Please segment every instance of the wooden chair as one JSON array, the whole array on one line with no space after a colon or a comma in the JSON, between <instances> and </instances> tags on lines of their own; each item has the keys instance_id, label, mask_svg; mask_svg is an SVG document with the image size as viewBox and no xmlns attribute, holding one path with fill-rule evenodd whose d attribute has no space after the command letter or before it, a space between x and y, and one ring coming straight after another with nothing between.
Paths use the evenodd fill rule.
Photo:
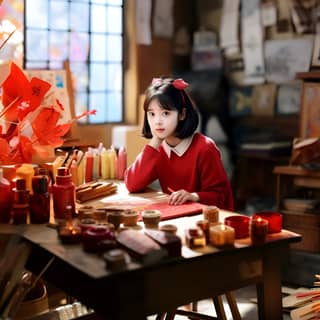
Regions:
<instances>
[{"instance_id":1,"label":"wooden chair","mask_svg":"<svg viewBox=\"0 0 320 320\"><path fill-rule=\"evenodd\" d=\"M227 320L222 299L222 295L219 295L212 298L216 312L217 316L215 317L203 314L197 312L197 302L192 302L192 310L190 311L179 309L173 310L175 311L170 311L166 313L160 314L156 317L156 320L174 320L175 315L180 315L185 316L193 320L211 320L215 319L220 320ZM236 302L234 296L232 292L225 292L225 296L233 318L233 320L241 320L241 316Z\"/></svg>"}]
</instances>

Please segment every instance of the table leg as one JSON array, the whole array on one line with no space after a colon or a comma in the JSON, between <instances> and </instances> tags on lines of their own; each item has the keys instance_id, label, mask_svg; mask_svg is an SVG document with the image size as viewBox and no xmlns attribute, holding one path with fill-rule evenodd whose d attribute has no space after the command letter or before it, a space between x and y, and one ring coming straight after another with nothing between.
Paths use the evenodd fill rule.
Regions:
<instances>
[{"instance_id":1,"label":"table leg","mask_svg":"<svg viewBox=\"0 0 320 320\"><path fill-rule=\"evenodd\" d=\"M281 258L279 258L283 253L280 249L279 252L272 251L272 256L267 254L264 258L263 267L263 277L262 282L256 284L257 291L258 305L258 312L259 320L278 320L283 319L282 310L281 278Z\"/></svg>"}]
</instances>

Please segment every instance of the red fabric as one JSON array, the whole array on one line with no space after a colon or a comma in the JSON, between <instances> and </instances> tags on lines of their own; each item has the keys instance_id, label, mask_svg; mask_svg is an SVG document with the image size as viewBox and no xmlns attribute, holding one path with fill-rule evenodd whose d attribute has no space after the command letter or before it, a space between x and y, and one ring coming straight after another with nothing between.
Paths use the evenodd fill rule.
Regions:
<instances>
[{"instance_id":1,"label":"red fabric","mask_svg":"<svg viewBox=\"0 0 320 320\"><path fill-rule=\"evenodd\" d=\"M162 146L157 150L150 146L146 145L133 164L125 171L125 181L127 189L131 192L137 192L142 191L151 183L158 178L163 192L169 193L168 187L174 190L184 189L190 192L197 192L200 198L199 202L206 205L215 205L220 208L233 211L233 201L232 192L229 180L224 169L219 152L213 140L199 133L196 133L188 150L180 158L173 151L169 160Z\"/></svg>"}]
</instances>

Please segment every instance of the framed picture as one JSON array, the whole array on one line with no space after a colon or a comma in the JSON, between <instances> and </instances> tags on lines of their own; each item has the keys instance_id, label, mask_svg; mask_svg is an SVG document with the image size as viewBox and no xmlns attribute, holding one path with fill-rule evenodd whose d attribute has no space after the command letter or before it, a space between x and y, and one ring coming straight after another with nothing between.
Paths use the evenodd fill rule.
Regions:
<instances>
[{"instance_id":1,"label":"framed picture","mask_svg":"<svg viewBox=\"0 0 320 320\"><path fill-rule=\"evenodd\" d=\"M312 82L304 82L303 87L301 103L300 126L300 136L303 138L320 137L320 83Z\"/></svg>"},{"instance_id":2,"label":"framed picture","mask_svg":"<svg viewBox=\"0 0 320 320\"><path fill-rule=\"evenodd\" d=\"M275 103L276 93L277 89L275 84L265 84L263 85L258 85L254 86L252 98L252 114L255 115L268 116L272 116L274 115Z\"/></svg>"},{"instance_id":3,"label":"framed picture","mask_svg":"<svg viewBox=\"0 0 320 320\"><path fill-rule=\"evenodd\" d=\"M279 85L278 89L277 98L277 114L282 115L290 115L299 114L301 101L302 81L298 81Z\"/></svg>"}]
</instances>

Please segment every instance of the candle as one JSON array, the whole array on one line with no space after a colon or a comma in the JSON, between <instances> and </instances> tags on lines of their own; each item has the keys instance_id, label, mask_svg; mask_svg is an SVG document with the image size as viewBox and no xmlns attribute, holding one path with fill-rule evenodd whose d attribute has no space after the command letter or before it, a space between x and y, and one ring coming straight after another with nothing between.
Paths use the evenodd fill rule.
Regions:
<instances>
[{"instance_id":1,"label":"candle","mask_svg":"<svg viewBox=\"0 0 320 320\"><path fill-rule=\"evenodd\" d=\"M269 224L268 225L268 233L276 233L281 232L282 228L282 214L278 212L258 212L253 215L253 218L256 218L260 217L267 220Z\"/></svg>"},{"instance_id":2,"label":"candle","mask_svg":"<svg viewBox=\"0 0 320 320\"><path fill-rule=\"evenodd\" d=\"M268 220L257 217L259 218L253 218L251 219L250 228L250 233L252 244L261 244L265 242L267 236L268 230Z\"/></svg>"},{"instance_id":3,"label":"candle","mask_svg":"<svg viewBox=\"0 0 320 320\"><path fill-rule=\"evenodd\" d=\"M249 236L249 223L250 219L248 216L240 215L231 215L233 216L226 217L224 221L225 224L235 229L235 238L238 239L245 238Z\"/></svg>"},{"instance_id":4,"label":"candle","mask_svg":"<svg viewBox=\"0 0 320 320\"><path fill-rule=\"evenodd\" d=\"M67 244L72 244L79 243L81 239L81 228L73 225L74 224L67 224L66 226L62 226L59 230L58 232L60 240L64 243Z\"/></svg>"},{"instance_id":5,"label":"candle","mask_svg":"<svg viewBox=\"0 0 320 320\"><path fill-rule=\"evenodd\" d=\"M219 248L221 247L225 247L234 245L235 236L235 232L234 228L231 227L223 224L218 224L220 225L216 225L210 226L209 230L210 238L210 243L215 246Z\"/></svg>"},{"instance_id":6,"label":"candle","mask_svg":"<svg viewBox=\"0 0 320 320\"><path fill-rule=\"evenodd\" d=\"M207 206L203 208L203 211L204 219L209 221L211 223L217 223L219 219L219 211L218 207L214 206Z\"/></svg>"}]
</instances>

